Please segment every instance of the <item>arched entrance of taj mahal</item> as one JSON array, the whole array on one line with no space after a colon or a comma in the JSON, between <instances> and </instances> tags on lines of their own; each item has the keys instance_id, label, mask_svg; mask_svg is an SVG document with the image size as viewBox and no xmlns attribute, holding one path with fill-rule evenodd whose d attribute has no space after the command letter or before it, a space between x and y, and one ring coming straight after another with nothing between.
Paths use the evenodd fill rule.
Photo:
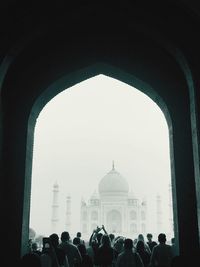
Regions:
<instances>
[{"instance_id":1,"label":"arched entrance of taj mahal","mask_svg":"<svg viewBox=\"0 0 200 267\"><path fill-rule=\"evenodd\" d=\"M112 233L121 233L122 231L122 216L120 212L121 211L115 210L110 210L112 211L108 211L107 216L107 227L109 232Z\"/></svg>"}]
</instances>

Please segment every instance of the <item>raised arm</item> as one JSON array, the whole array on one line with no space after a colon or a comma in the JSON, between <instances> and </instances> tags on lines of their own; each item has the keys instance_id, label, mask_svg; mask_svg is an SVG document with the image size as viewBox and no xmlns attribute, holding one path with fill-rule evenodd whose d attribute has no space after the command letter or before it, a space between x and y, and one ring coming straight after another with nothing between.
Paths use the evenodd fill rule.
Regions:
<instances>
[{"instance_id":1,"label":"raised arm","mask_svg":"<svg viewBox=\"0 0 200 267\"><path fill-rule=\"evenodd\" d=\"M104 226L105 225L102 225L102 229L107 236L108 234Z\"/></svg>"},{"instance_id":2,"label":"raised arm","mask_svg":"<svg viewBox=\"0 0 200 267\"><path fill-rule=\"evenodd\" d=\"M99 231L101 231L101 228L97 226L97 228L93 230L93 231L90 237L89 242L89 246L93 245L92 244L93 239L95 242L96 240L96 238Z\"/></svg>"}]
</instances>

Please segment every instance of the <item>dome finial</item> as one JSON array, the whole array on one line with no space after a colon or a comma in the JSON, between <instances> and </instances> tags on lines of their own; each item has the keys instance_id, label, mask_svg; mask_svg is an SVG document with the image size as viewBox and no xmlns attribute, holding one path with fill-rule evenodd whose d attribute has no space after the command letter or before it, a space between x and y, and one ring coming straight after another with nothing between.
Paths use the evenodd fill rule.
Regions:
<instances>
[{"instance_id":1,"label":"dome finial","mask_svg":"<svg viewBox=\"0 0 200 267\"><path fill-rule=\"evenodd\" d=\"M112 170L115 170L114 159L112 162Z\"/></svg>"}]
</instances>

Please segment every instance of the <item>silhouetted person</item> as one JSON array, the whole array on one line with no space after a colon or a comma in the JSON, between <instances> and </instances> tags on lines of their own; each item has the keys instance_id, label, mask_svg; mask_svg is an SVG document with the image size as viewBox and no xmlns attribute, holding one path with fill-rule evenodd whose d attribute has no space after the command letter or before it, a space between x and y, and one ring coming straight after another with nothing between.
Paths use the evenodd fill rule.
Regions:
<instances>
[{"instance_id":1,"label":"silhouetted person","mask_svg":"<svg viewBox=\"0 0 200 267\"><path fill-rule=\"evenodd\" d=\"M80 253L82 258L82 262L78 265L76 266L83 267L93 267L93 261L91 257L87 254L87 252L86 248L84 244L79 244L77 247Z\"/></svg>"},{"instance_id":2,"label":"silhouetted person","mask_svg":"<svg viewBox=\"0 0 200 267\"><path fill-rule=\"evenodd\" d=\"M145 249L144 242L140 240L139 240L136 245L136 251L140 256L144 265L144 267L148 267L150 262L150 255Z\"/></svg>"},{"instance_id":3,"label":"silhouetted person","mask_svg":"<svg viewBox=\"0 0 200 267\"><path fill-rule=\"evenodd\" d=\"M150 255L151 253L151 251L147 243L145 242L143 234L139 234L137 240L138 243L138 241L142 241L144 243L145 249ZM137 243L135 244L137 245Z\"/></svg>"},{"instance_id":4,"label":"silhouetted person","mask_svg":"<svg viewBox=\"0 0 200 267\"><path fill-rule=\"evenodd\" d=\"M97 226L97 228L93 230L93 231L89 239L89 247L87 248L87 252L90 257L91 257L93 261L94 263L94 259L95 261L97 251L101 243L101 238L103 234L99 232L103 229Z\"/></svg>"},{"instance_id":5,"label":"silhouetted person","mask_svg":"<svg viewBox=\"0 0 200 267\"><path fill-rule=\"evenodd\" d=\"M103 229L97 226L97 228L93 230L93 231L90 237L89 242L90 247L92 245L90 244L94 241L97 245L97 248L100 244L101 240L101 238L103 234L99 232Z\"/></svg>"},{"instance_id":6,"label":"silhouetted person","mask_svg":"<svg viewBox=\"0 0 200 267\"><path fill-rule=\"evenodd\" d=\"M127 238L124 242L124 251L118 255L116 265L118 267L144 267L143 263L139 254L133 251L133 243L132 239Z\"/></svg>"},{"instance_id":7,"label":"silhouetted person","mask_svg":"<svg viewBox=\"0 0 200 267\"><path fill-rule=\"evenodd\" d=\"M82 258L78 249L76 246L70 243L70 236L68 232L62 232L61 237L61 243L59 245L60 248L64 250L64 251L67 256L69 264L70 267L74 267L76 263L77 264L80 264L82 260Z\"/></svg>"},{"instance_id":8,"label":"silhouetted person","mask_svg":"<svg viewBox=\"0 0 200 267\"><path fill-rule=\"evenodd\" d=\"M28 240L28 252L31 253L32 251L32 244L33 242L31 238Z\"/></svg>"},{"instance_id":9,"label":"silhouetted person","mask_svg":"<svg viewBox=\"0 0 200 267\"><path fill-rule=\"evenodd\" d=\"M40 256L41 254L41 252L38 248L38 246L36 242L33 242L32 245L32 253L34 253Z\"/></svg>"},{"instance_id":10,"label":"silhouetted person","mask_svg":"<svg viewBox=\"0 0 200 267\"><path fill-rule=\"evenodd\" d=\"M84 240L82 239L81 238L82 234L81 236L81 232L77 232L77 233L76 237L80 239L80 244L85 244Z\"/></svg>"},{"instance_id":11,"label":"silhouetted person","mask_svg":"<svg viewBox=\"0 0 200 267\"><path fill-rule=\"evenodd\" d=\"M109 233L109 237L111 242L111 246L113 247L115 239L115 235L111 233L110 235Z\"/></svg>"},{"instance_id":12,"label":"silhouetted person","mask_svg":"<svg viewBox=\"0 0 200 267\"><path fill-rule=\"evenodd\" d=\"M101 242L103 235L102 233L97 233L96 240L97 240L98 248L101 244Z\"/></svg>"},{"instance_id":13,"label":"silhouetted person","mask_svg":"<svg viewBox=\"0 0 200 267\"><path fill-rule=\"evenodd\" d=\"M78 246L81 242L80 238L76 237L74 238L73 239L73 244L76 246Z\"/></svg>"},{"instance_id":14,"label":"silhouetted person","mask_svg":"<svg viewBox=\"0 0 200 267\"><path fill-rule=\"evenodd\" d=\"M54 233L49 236L50 239L56 254L59 265L65 267L69 267L68 259L66 254L65 253L62 249L58 247L59 245L59 236L55 233Z\"/></svg>"},{"instance_id":15,"label":"silhouetted person","mask_svg":"<svg viewBox=\"0 0 200 267\"><path fill-rule=\"evenodd\" d=\"M164 233L160 233L158 236L158 240L159 244L155 246L154 247L151 255L150 262L150 266L153 267L170 267L172 258L172 255L171 246L166 244L166 236Z\"/></svg>"},{"instance_id":16,"label":"silhouetted person","mask_svg":"<svg viewBox=\"0 0 200 267\"><path fill-rule=\"evenodd\" d=\"M119 255L122 251L123 253L124 247L124 238L120 236L116 238L115 241L114 246L113 246L116 250L118 253Z\"/></svg>"},{"instance_id":17,"label":"silhouetted person","mask_svg":"<svg viewBox=\"0 0 200 267\"><path fill-rule=\"evenodd\" d=\"M86 247L87 254L89 255L93 262L94 263L95 254L96 254L98 247L96 241L93 240L89 246L88 247L87 249Z\"/></svg>"},{"instance_id":18,"label":"silhouetted person","mask_svg":"<svg viewBox=\"0 0 200 267\"><path fill-rule=\"evenodd\" d=\"M153 247L157 245L157 242L156 242L152 240L153 236L151 233L148 233L147 236L147 240L149 241L146 242L149 247L152 253Z\"/></svg>"},{"instance_id":19,"label":"silhouetted person","mask_svg":"<svg viewBox=\"0 0 200 267\"><path fill-rule=\"evenodd\" d=\"M103 267L108 267L112 266L112 263L116 260L117 254L117 253L111 246L110 239L108 235L106 234L104 234L101 239L101 243L99 247L96 252L94 261L95 265L97 265Z\"/></svg>"},{"instance_id":20,"label":"silhouetted person","mask_svg":"<svg viewBox=\"0 0 200 267\"><path fill-rule=\"evenodd\" d=\"M44 237L43 240L43 246L41 256L40 255L41 265L43 267L59 267L59 264L55 250L50 238L48 237Z\"/></svg>"}]
</instances>

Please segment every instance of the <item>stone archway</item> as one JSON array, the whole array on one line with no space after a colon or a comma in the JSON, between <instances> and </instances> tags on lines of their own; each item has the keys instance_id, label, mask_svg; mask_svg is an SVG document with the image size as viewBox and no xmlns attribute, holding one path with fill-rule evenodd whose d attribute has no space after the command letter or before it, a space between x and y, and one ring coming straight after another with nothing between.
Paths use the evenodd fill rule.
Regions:
<instances>
[{"instance_id":1,"label":"stone archway","mask_svg":"<svg viewBox=\"0 0 200 267\"><path fill-rule=\"evenodd\" d=\"M127 73L120 69L104 63L97 63L87 68L78 71L71 74L65 75L58 80L51 84L36 100L31 110L28 123L28 139L27 143L26 174L26 185L28 189L25 191L26 195L24 198L24 205L27 206L26 213L24 213L24 218L23 222L28 222L27 215L28 217L27 210L30 206L30 197L31 173L33 146L34 130L37 118L45 105L54 97L59 93L76 84L87 79L94 77L97 75L102 74L123 82L130 85L144 93L156 103L164 114L169 128L170 145L173 147L173 142L172 137L173 137L171 117L167 107L164 101L160 96L149 84L142 81L135 76ZM122 219L120 214L114 212L109 215L109 222L107 222L109 226L105 225L109 232L116 232L120 233L122 228ZM26 236L24 235L23 244L24 248L27 241L26 240ZM111 219L113 215L117 223L111 223L112 219ZM26 231L26 223L23 226L25 233ZM174 171L172 168L172 175ZM176 217L173 219L177 220ZM77 81L77 76L79 80ZM173 158L170 160L173 161Z\"/></svg>"},{"instance_id":2,"label":"stone archway","mask_svg":"<svg viewBox=\"0 0 200 267\"><path fill-rule=\"evenodd\" d=\"M94 36L90 39L88 34L87 43L81 42L74 43L72 38L68 36L64 43L62 34L61 40L53 35L53 31L48 35L49 39L45 36L27 47L10 68L4 83L2 102L3 106L3 148L2 171L5 182L5 191L9 189L10 195L5 197L5 201L10 202L8 207L12 215L9 215L10 221L17 220L10 236L14 236L17 244L16 254L19 255L19 245L22 249L22 254L26 249L27 233L29 218L29 204L31 181L32 143L35 121L42 107L59 92L76 83L100 73L113 77L134 86L148 95L160 106L166 116L170 114L168 121L173 120L169 125L171 144L171 159L174 196L175 219L180 232L177 236L182 245L182 252L196 248L198 240L196 225L196 205L194 181L193 158L191 144L191 127L188 90L188 86L185 82L185 76L180 71L180 64L175 65L172 57L160 46L146 38L136 37L137 33L131 28L131 32L134 37L132 42L129 35L125 36L111 34L104 36L100 36L100 40ZM102 64L92 65L100 60L125 70L123 71ZM195 226L187 233L189 221ZM120 36L125 43L116 42ZM191 239L194 240L192 246L188 245ZM58 44L63 44L64 48L59 46ZM12 195L11 200L7 198Z\"/></svg>"},{"instance_id":3,"label":"stone archway","mask_svg":"<svg viewBox=\"0 0 200 267\"><path fill-rule=\"evenodd\" d=\"M164 114L168 123L170 135L171 156L172 180L175 185L175 181L174 146L174 135L173 130L174 130L171 119L171 114L168 109L167 105L160 95L158 90L154 90L152 86L132 74L126 72L121 69L108 64L98 63L86 68L82 68L81 70L64 75L59 79L56 80L43 90L39 96L35 100L30 109L29 105L29 116L25 113L24 121L26 122L23 126L23 132L26 137L24 144L26 148L25 181L24 185L23 206L22 224L21 251L22 255L26 250L26 246L28 238L28 230L30 206L31 173L32 159L33 145L34 129L37 118L40 112L45 105L57 94L62 91L77 83L94 76L99 74L103 74L122 81L138 89L150 97L160 107ZM174 185L173 191L174 201L173 209L174 208L175 233L178 238L177 212L176 199L176 189ZM177 113L173 119L176 121L178 117ZM185 138L180 139L176 138L177 141L182 144L180 141ZM19 136L21 137L21 131ZM175 151L179 150L177 148Z\"/></svg>"}]
</instances>

